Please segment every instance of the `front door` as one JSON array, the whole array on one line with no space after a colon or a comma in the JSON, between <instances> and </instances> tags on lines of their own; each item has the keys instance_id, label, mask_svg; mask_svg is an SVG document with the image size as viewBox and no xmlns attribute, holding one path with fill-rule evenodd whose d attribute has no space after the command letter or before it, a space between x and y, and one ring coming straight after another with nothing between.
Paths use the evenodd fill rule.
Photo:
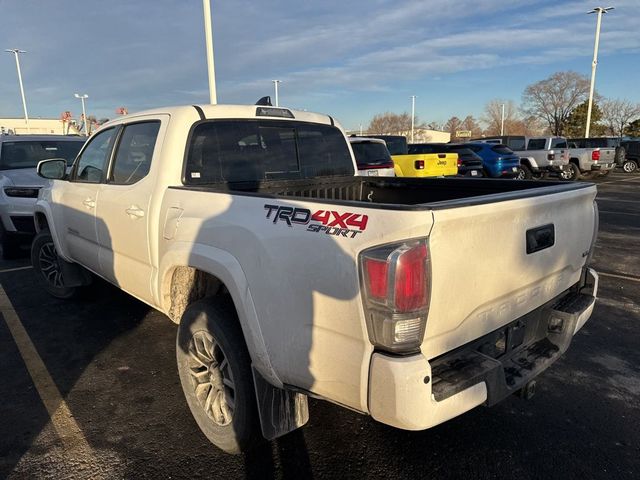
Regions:
<instances>
[{"instance_id":1,"label":"front door","mask_svg":"<svg viewBox=\"0 0 640 480\"><path fill-rule=\"evenodd\" d=\"M153 168L154 151L159 153L160 147L158 139L161 128L161 120L157 119L125 124L119 137L109 170L107 181L101 186L98 194L99 198L96 214L96 225L100 249L99 258L101 270L106 273L106 277L124 290L147 302L152 302L151 280L152 266L148 230L151 219L152 195L155 183L155 173L157 169Z\"/></svg>"},{"instance_id":2,"label":"front door","mask_svg":"<svg viewBox=\"0 0 640 480\"><path fill-rule=\"evenodd\" d=\"M60 200L56 206L57 216L61 218L64 229L59 234L64 235L67 252L71 258L94 272L101 273L99 269L97 233L96 229L95 216L100 184L106 176L106 170L116 134L116 128L111 128L96 134L90 140L77 159L71 172L68 183L62 191Z\"/></svg>"}]
</instances>

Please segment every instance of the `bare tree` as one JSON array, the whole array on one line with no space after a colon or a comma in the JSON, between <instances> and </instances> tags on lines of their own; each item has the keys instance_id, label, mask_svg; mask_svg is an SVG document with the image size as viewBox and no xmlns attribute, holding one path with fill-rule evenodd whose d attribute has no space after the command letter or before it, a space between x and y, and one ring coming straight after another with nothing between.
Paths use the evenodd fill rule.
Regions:
<instances>
[{"instance_id":1,"label":"bare tree","mask_svg":"<svg viewBox=\"0 0 640 480\"><path fill-rule=\"evenodd\" d=\"M399 134L406 135L411 129L411 115L408 113L397 114L389 112L375 115L368 126L367 132L373 134ZM420 127L416 116L415 123L415 128L420 128Z\"/></svg>"},{"instance_id":2,"label":"bare tree","mask_svg":"<svg viewBox=\"0 0 640 480\"><path fill-rule=\"evenodd\" d=\"M622 137L627 126L632 122L640 117L640 104L635 104L627 100L619 99L607 99L601 102L600 109L602 113L602 122L605 126L608 134L613 136Z\"/></svg>"},{"instance_id":3,"label":"bare tree","mask_svg":"<svg viewBox=\"0 0 640 480\"><path fill-rule=\"evenodd\" d=\"M447 121L444 126L444 131L450 133L452 140L456 135L456 131L462 130L461 125L462 127L462 121L456 116L454 116L447 120Z\"/></svg>"},{"instance_id":4,"label":"bare tree","mask_svg":"<svg viewBox=\"0 0 640 480\"><path fill-rule=\"evenodd\" d=\"M505 104L504 127L504 131L505 135L513 135L522 134L515 131L521 130L522 124L516 104L512 100L506 101L499 99L493 99L486 104L484 110L482 120L487 125L485 132L486 135L500 135L501 130L502 112L502 105Z\"/></svg>"},{"instance_id":5,"label":"bare tree","mask_svg":"<svg viewBox=\"0 0 640 480\"><path fill-rule=\"evenodd\" d=\"M471 132L471 136L474 137L481 135L482 129L480 125L472 115L467 115L461 124L461 130L466 130Z\"/></svg>"},{"instance_id":6,"label":"bare tree","mask_svg":"<svg viewBox=\"0 0 640 480\"><path fill-rule=\"evenodd\" d=\"M566 120L574 109L587 98L589 91L589 79L585 76L572 71L556 72L548 78L528 86L523 93L523 103L526 114L536 117L546 122L554 135L562 135Z\"/></svg>"}]
</instances>

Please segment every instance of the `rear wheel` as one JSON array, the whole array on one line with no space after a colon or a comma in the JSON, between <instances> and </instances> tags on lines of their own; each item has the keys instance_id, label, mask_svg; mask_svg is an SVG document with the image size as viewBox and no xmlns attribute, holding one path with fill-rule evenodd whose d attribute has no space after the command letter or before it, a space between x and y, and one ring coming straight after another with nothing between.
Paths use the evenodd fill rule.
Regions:
<instances>
[{"instance_id":1,"label":"rear wheel","mask_svg":"<svg viewBox=\"0 0 640 480\"><path fill-rule=\"evenodd\" d=\"M578 166L574 163L569 163L565 169L564 169L560 175L561 179L569 181L573 181L577 180L580 176L580 170Z\"/></svg>"},{"instance_id":2,"label":"rear wheel","mask_svg":"<svg viewBox=\"0 0 640 480\"><path fill-rule=\"evenodd\" d=\"M63 260L59 258L51 235L49 230L43 230L34 237L31 249L31 261L38 281L48 293L57 298L66 299L71 298L79 292L79 287L66 287L64 284L64 276L62 266Z\"/></svg>"},{"instance_id":3,"label":"rear wheel","mask_svg":"<svg viewBox=\"0 0 640 480\"><path fill-rule=\"evenodd\" d=\"M626 159L622 166L623 170L627 173L632 173L636 172L638 168L638 164L634 160L630 160Z\"/></svg>"},{"instance_id":4,"label":"rear wheel","mask_svg":"<svg viewBox=\"0 0 640 480\"><path fill-rule=\"evenodd\" d=\"M518 171L516 176L514 178L518 180L531 179L533 175L532 171L527 165L523 164L522 164L518 167Z\"/></svg>"},{"instance_id":5,"label":"rear wheel","mask_svg":"<svg viewBox=\"0 0 640 480\"><path fill-rule=\"evenodd\" d=\"M181 384L190 410L201 430L212 443L227 453L238 454L247 450L261 438L261 434L249 355L233 304L227 299L206 299L196 302L188 307L183 316L178 329L176 354Z\"/></svg>"}]
</instances>

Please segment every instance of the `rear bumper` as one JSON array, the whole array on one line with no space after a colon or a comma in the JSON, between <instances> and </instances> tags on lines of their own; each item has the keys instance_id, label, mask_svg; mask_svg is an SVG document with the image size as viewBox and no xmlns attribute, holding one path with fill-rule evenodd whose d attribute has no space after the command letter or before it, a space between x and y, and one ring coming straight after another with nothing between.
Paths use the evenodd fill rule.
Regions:
<instances>
[{"instance_id":1,"label":"rear bumper","mask_svg":"<svg viewBox=\"0 0 640 480\"><path fill-rule=\"evenodd\" d=\"M614 169L617 165L615 163L611 163L609 164L594 164L591 166L591 170L594 171L598 171Z\"/></svg>"},{"instance_id":2,"label":"rear bumper","mask_svg":"<svg viewBox=\"0 0 640 480\"><path fill-rule=\"evenodd\" d=\"M594 307L598 286L598 275L593 269L587 269L580 283L539 308L501 328L470 343L430 361L420 354L407 357L394 357L380 353L374 353L370 367L369 409L373 418L383 423L407 430L420 430L432 427L457 416L479 405L493 405L517 391L547 368L565 352L575 334L590 317Z\"/></svg>"}]
</instances>

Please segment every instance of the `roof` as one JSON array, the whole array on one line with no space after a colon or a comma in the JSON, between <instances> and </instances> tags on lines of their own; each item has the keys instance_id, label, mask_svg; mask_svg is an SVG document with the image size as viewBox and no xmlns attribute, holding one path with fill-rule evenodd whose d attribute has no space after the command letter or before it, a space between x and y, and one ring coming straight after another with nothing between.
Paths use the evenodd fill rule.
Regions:
<instances>
[{"instance_id":1,"label":"roof","mask_svg":"<svg viewBox=\"0 0 640 480\"><path fill-rule=\"evenodd\" d=\"M350 143L378 143L386 145L386 142L383 140L378 138L364 137L357 137L349 136L348 139Z\"/></svg>"},{"instance_id":2,"label":"roof","mask_svg":"<svg viewBox=\"0 0 640 480\"><path fill-rule=\"evenodd\" d=\"M86 142L86 137L75 135L44 134L22 134L20 135L0 135L0 142L10 142L33 141L49 141L53 140L58 141L79 141Z\"/></svg>"},{"instance_id":3,"label":"roof","mask_svg":"<svg viewBox=\"0 0 640 480\"><path fill-rule=\"evenodd\" d=\"M100 130L108 126L130 121L138 117L149 115L169 115L184 119L192 117L196 119L200 116L200 111L204 115L204 119L244 119L265 118L282 120L287 121L293 120L325 124L334 124L336 123L332 117L328 115L279 107L255 105L224 105L201 104L199 105L193 105L173 106L153 109L137 112L115 119L100 126ZM283 117L276 115L257 115L258 109L287 110L293 114L294 118Z\"/></svg>"}]
</instances>

